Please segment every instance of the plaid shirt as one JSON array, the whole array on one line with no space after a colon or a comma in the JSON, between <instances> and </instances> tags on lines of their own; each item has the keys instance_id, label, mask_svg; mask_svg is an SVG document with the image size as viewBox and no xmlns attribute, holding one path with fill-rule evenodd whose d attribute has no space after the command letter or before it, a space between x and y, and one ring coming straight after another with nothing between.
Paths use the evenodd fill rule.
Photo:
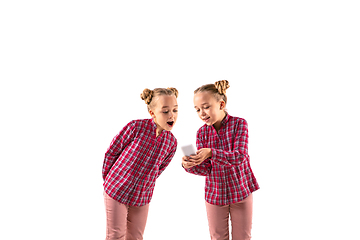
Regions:
<instances>
[{"instance_id":1,"label":"plaid shirt","mask_svg":"<svg viewBox=\"0 0 360 240\"><path fill-rule=\"evenodd\" d=\"M148 204L152 197L156 179L164 170L168 165L176 152L177 146L177 141L171 132L163 130L160 135L156 138L156 125L151 118L150 119L134 120L127 124L113 140L105 155L102 172L104 182L103 186L106 193L111 197L121 203L132 206L142 206Z\"/></svg>"},{"instance_id":2,"label":"plaid shirt","mask_svg":"<svg viewBox=\"0 0 360 240\"><path fill-rule=\"evenodd\" d=\"M205 199L208 203L216 205L226 205L238 202L244 200L250 193L260 188L250 166L248 151L248 128L246 120L237 117L233 117L228 114L222 121L218 134L213 126L207 126L206 124L199 129L197 133L197 149L206 148L211 148L212 152L212 157L204 160L201 164L185 170L190 173L198 175L206 176L205 193Z\"/></svg>"}]
</instances>

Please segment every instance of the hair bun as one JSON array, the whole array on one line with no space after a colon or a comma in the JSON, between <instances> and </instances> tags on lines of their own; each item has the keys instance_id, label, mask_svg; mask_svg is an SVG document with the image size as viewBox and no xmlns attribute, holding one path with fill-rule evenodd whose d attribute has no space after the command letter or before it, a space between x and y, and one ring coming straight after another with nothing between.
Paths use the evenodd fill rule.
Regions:
<instances>
[{"instance_id":1,"label":"hair bun","mask_svg":"<svg viewBox=\"0 0 360 240\"><path fill-rule=\"evenodd\" d=\"M152 90L145 88L147 89L144 89L142 93L140 95L141 99L144 100L147 105L149 105L151 102L153 95L154 92Z\"/></svg>"},{"instance_id":2,"label":"hair bun","mask_svg":"<svg viewBox=\"0 0 360 240\"><path fill-rule=\"evenodd\" d=\"M178 90L175 88L170 87L168 88L167 89L173 92L176 98L178 97Z\"/></svg>"},{"instance_id":3,"label":"hair bun","mask_svg":"<svg viewBox=\"0 0 360 240\"><path fill-rule=\"evenodd\" d=\"M230 87L229 82L226 80L222 80L215 82L215 84L214 84L217 89L219 93L224 95L226 94L226 90Z\"/></svg>"}]
</instances>

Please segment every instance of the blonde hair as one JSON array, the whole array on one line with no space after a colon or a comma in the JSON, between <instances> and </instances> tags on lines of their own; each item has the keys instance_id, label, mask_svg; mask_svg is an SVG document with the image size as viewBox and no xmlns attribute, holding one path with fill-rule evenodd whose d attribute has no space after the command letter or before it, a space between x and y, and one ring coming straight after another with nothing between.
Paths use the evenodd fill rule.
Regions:
<instances>
[{"instance_id":1,"label":"blonde hair","mask_svg":"<svg viewBox=\"0 0 360 240\"><path fill-rule=\"evenodd\" d=\"M209 92L213 94L217 101L223 100L225 103L226 105L227 101L226 90L230 87L229 82L226 80L222 80L215 82L215 84L207 84L202 86L198 88L194 91L194 94L201 92Z\"/></svg>"},{"instance_id":2,"label":"blonde hair","mask_svg":"<svg viewBox=\"0 0 360 240\"><path fill-rule=\"evenodd\" d=\"M147 105L148 111L154 107L155 103L155 101L153 101L153 99L159 96L164 95L172 96L173 94L177 99L178 95L178 90L175 88L155 88L153 91L147 88L143 90L143 91L140 95L141 99L144 100Z\"/></svg>"}]
</instances>

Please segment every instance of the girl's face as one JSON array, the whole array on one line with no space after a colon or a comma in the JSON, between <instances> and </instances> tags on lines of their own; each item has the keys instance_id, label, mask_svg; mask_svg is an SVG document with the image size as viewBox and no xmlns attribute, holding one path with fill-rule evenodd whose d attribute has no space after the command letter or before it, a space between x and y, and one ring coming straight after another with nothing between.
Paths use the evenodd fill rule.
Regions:
<instances>
[{"instance_id":1,"label":"girl's face","mask_svg":"<svg viewBox=\"0 0 360 240\"><path fill-rule=\"evenodd\" d=\"M158 128L158 132L161 133L162 130L171 131L177 119L178 113L178 109L177 100L175 96L162 95L156 98L155 100L155 106L149 112L152 117Z\"/></svg>"},{"instance_id":2,"label":"girl's face","mask_svg":"<svg viewBox=\"0 0 360 240\"><path fill-rule=\"evenodd\" d=\"M194 105L200 119L204 121L208 126L214 125L215 129L217 130L221 127L221 122L225 116L225 103L223 100L219 101L210 93L208 92L199 92L194 95Z\"/></svg>"}]
</instances>

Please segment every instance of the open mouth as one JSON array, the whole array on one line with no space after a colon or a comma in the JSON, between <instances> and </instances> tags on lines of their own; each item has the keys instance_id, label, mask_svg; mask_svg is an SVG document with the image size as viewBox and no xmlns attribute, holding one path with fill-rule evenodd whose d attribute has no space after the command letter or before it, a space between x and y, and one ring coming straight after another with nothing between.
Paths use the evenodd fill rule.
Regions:
<instances>
[{"instance_id":1,"label":"open mouth","mask_svg":"<svg viewBox=\"0 0 360 240\"><path fill-rule=\"evenodd\" d=\"M208 117L201 119L206 122L208 122L210 118L211 117Z\"/></svg>"},{"instance_id":2,"label":"open mouth","mask_svg":"<svg viewBox=\"0 0 360 240\"><path fill-rule=\"evenodd\" d=\"M174 121L168 121L167 123L169 127L173 127L174 123Z\"/></svg>"}]
</instances>

